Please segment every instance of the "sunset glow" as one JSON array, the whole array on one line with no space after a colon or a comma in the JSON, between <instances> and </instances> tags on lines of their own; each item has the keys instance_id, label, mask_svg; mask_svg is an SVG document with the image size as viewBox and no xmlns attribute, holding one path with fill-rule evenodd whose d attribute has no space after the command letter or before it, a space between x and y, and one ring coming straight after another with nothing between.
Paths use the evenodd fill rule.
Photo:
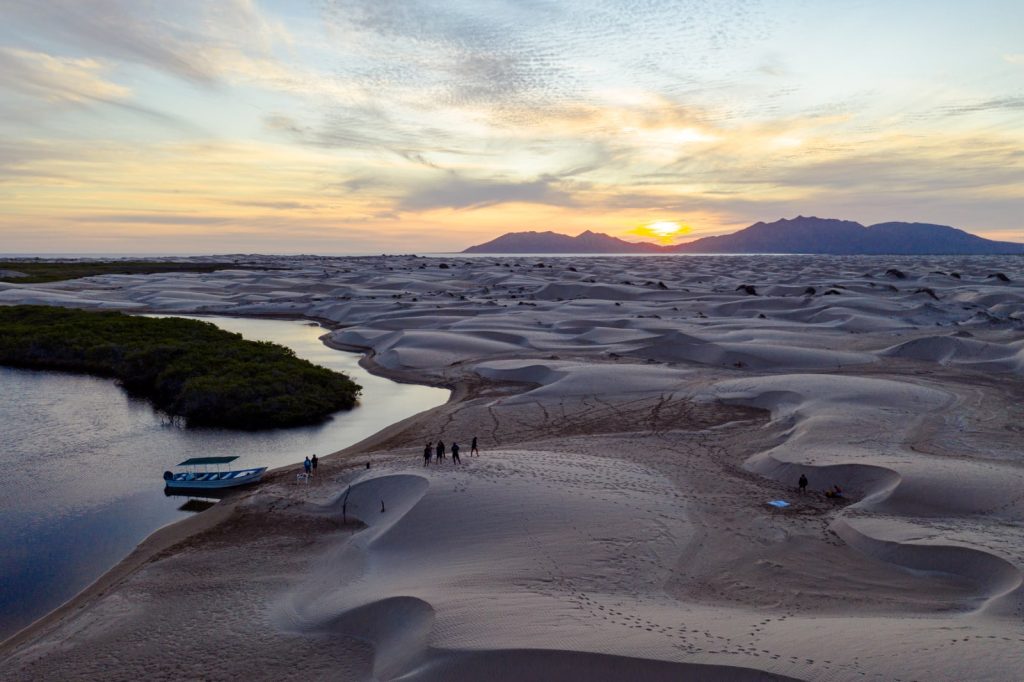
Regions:
<instances>
[{"instance_id":1,"label":"sunset glow","mask_svg":"<svg viewBox=\"0 0 1024 682\"><path fill-rule=\"evenodd\" d=\"M669 221L658 221L647 226L648 230L659 237L668 237L674 235L682 229L680 225L677 223Z\"/></svg>"},{"instance_id":2,"label":"sunset glow","mask_svg":"<svg viewBox=\"0 0 1024 682\"><path fill-rule=\"evenodd\" d=\"M404 3L401 13L364 0L293 3L278 0L162 3L97 0L38 2L2 0L5 21L0 29L0 232L3 252L357 252L453 250L514 230L598 231L652 239L677 241L684 235L650 214L685 216L694 238L801 213L862 221L913 220L950 224L996 239L1024 239L1024 109L1020 105L1023 4L1009 1L971 5L946 1L923 22L919 7L873 0L841 9L804 3L646 3L641 7L604 0L584 10L563 2Z\"/></svg>"},{"instance_id":3,"label":"sunset glow","mask_svg":"<svg viewBox=\"0 0 1024 682\"><path fill-rule=\"evenodd\" d=\"M669 244L679 241L679 238L690 233L690 227L674 221L660 220L641 225L630 231L629 235L634 235L640 237L645 241L656 241L665 244Z\"/></svg>"}]
</instances>

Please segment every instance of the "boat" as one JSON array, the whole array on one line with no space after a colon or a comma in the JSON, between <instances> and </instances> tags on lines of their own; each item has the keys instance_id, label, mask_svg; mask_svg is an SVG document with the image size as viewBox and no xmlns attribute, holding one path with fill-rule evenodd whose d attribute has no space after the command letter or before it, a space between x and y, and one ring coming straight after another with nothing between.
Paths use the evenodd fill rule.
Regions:
<instances>
[{"instance_id":1,"label":"boat","mask_svg":"<svg viewBox=\"0 0 1024 682\"><path fill-rule=\"evenodd\" d=\"M224 466L236 460L238 456L227 456L225 457L203 457L191 458L177 465L179 467L186 467L185 471L177 472L165 471L163 475L166 488L173 489L194 490L231 488L258 482L266 470L266 466L239 470L224 470Z\"/></svg>"}]
</instances>

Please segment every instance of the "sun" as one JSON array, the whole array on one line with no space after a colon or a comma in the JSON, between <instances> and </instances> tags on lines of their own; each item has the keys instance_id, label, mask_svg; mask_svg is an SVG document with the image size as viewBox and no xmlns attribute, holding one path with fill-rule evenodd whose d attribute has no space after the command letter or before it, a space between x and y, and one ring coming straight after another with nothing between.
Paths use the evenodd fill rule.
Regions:
<instances>
[{"instance_id":1,"label":"sun","mask_svg":"<svg viewBox=\"0 0 1024 682\"><path fill-rule=\"evenodd\" d=\"M672 236L679 232L683 229L679 223L671 221L657 221L647 225L646 230L652 234L664 239Z\"/></svg>"},{"instance_id":2,"label":"sun","mask_svg":"<svg viewBox=\"0 0 1024 682\"><path fill-rule=\"evenodd\" d=\"M660 220L636 226L630 233L636 235L649 239L653 239L664 244L671 244L677 237L687 234L690 230L690 226L674 221Z\"/></svg>"}]
</instances>

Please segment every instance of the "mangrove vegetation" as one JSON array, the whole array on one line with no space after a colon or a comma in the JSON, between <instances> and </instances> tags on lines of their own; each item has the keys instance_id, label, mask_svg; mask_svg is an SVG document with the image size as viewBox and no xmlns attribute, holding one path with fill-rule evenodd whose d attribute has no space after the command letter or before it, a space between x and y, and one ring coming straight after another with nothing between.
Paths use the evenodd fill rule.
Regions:
<instances>
[{"instance_id":1,"label":"mangrove vegetation","mask_svg":"<svg viewBox=\"0 0 1024 682\"><path fill-rule=\"evenodd\" d=\"M226 269L255 269L251 266L243 266L225 262L184 261L186 262L120 260L108 261L80 259L66 260L21 259L0 262L0 281L24 284L52 282L106 274L152 274L176 272L209 273Z\"/></svg>"},{"instance_id":2,"label":"mangrove vegetation","mask_svg":"<svg viewBox=\"0 0 1024 682\"><path fill-rule=\"evenodd\" d=\"M147 318L115 312L94 312L54 306L0 306L0 364L14 367L86 373L115 379L131 394L146 398L157 408L189 426L214 426L245 429L264 429L316 423L335 412L355 406L361 387L346 376L297 358L291 349L269 342L249 341L206 322L177 318Z\"/></svg>"}]
</instances>

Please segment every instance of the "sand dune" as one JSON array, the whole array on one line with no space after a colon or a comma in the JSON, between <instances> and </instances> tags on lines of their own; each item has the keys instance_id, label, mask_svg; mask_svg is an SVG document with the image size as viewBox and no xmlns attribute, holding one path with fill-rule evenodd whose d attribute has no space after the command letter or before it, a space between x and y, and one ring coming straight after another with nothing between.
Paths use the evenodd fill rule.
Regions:
<instances>
[{"instance_id":1,"label":"sand dune","mask_svg":"<svg viewBox=\"0 0 1024 682\"><path fill-rule=\"evenodd\" d=\"M533 679L585 679L597 682L616 682L626 679L675 682L728 680L738 682L765 682L794 679L749 669L722 665L692 664L573 651L546 649L520 650L506 649L498 651L466 652L451 654L440 653L415 670L396 679L413 681L426 680L477 680L485 678L499 682Z\"/></svg>"},{"instance_id":2,"label":"sand dune","mask_svg":"<svg viewBox=\"0 0 1024 682\"><path fill-rule=\"evenodd\" d=\"M854 523L839 519L831 528L852 547L872 557L913 571L934 572L940 565L942 573L955 575L973 584L979 608L983 608L990 599L1004 596L1018 589L1022 583L1021 572L1010 563L989 553L957 545L945 545L922 541L921 537L912 537L903 541L879 540L867 534ZM884 529L892 535L891 525Z\"/></svg>"},{"instance_id":3,"label":"sand dune","mask_svg":"<svg viewBox=\"0 0 1024 682\"><path fill-rule=\"evenodd\" d=\"M389 429L341 456L328 459L316 485L297 486L290 471L222 506L224 521L128 568L117 580L2 646L0 661L13 680L49 676L118 679L201 675L201 668L166 666L168 646L215 659L214 679L242 674L242 651L274 678L445 680L604 679L1010 680L1024 667L1024 564L1021 430L1024 354L1024 261L1013 257L922 258L765 256L601 258L253 257L237 257L238 264L281 269L100 277L43 285L0 283L0 303L30 302L143 311L302 316L331 322L328 345L367 352L366 365L393 378L454 386L454 401ZM440 438L463 445L463 466L420 464L423 442ZM177 581L216 600L179 603L165 585ZM204 609L231 623L228 630L195 622ZM476 434L484 456L468 457L468 439ZM800 497L793 488L803 472L812 492ZM846 492L841 500L821 494L836 483ZM766 504L777 498L792 503L782 511Z\"/></svg>"},{"instance_id":4,"label":"sand dune","mask_svg":"<svg viewBox=\"0 0 1024 682\"><path fill-rule=\"evenodd\" d=\"M982 371L1024 373L1024 339L1008 343L995 343L954 336L933 336L920 338L905 342L881 351L884 355L946 365L951 364L965 365Z\"/></svg>"},{"instance_id":5,"label":"sand dune","mask_svg":"<svg viewBox=\"0 0 1024 682\"><path fill-rule=\"evenodd\" d=\"M641 345L625 354L641 358L649 358L664 362L685 362L759 370L828 369L839 369L845 366L872 362L875 358L865 354L778 345L765 342L717 343L672 330L648 344Z\"/></svg>"}]
</instances>

